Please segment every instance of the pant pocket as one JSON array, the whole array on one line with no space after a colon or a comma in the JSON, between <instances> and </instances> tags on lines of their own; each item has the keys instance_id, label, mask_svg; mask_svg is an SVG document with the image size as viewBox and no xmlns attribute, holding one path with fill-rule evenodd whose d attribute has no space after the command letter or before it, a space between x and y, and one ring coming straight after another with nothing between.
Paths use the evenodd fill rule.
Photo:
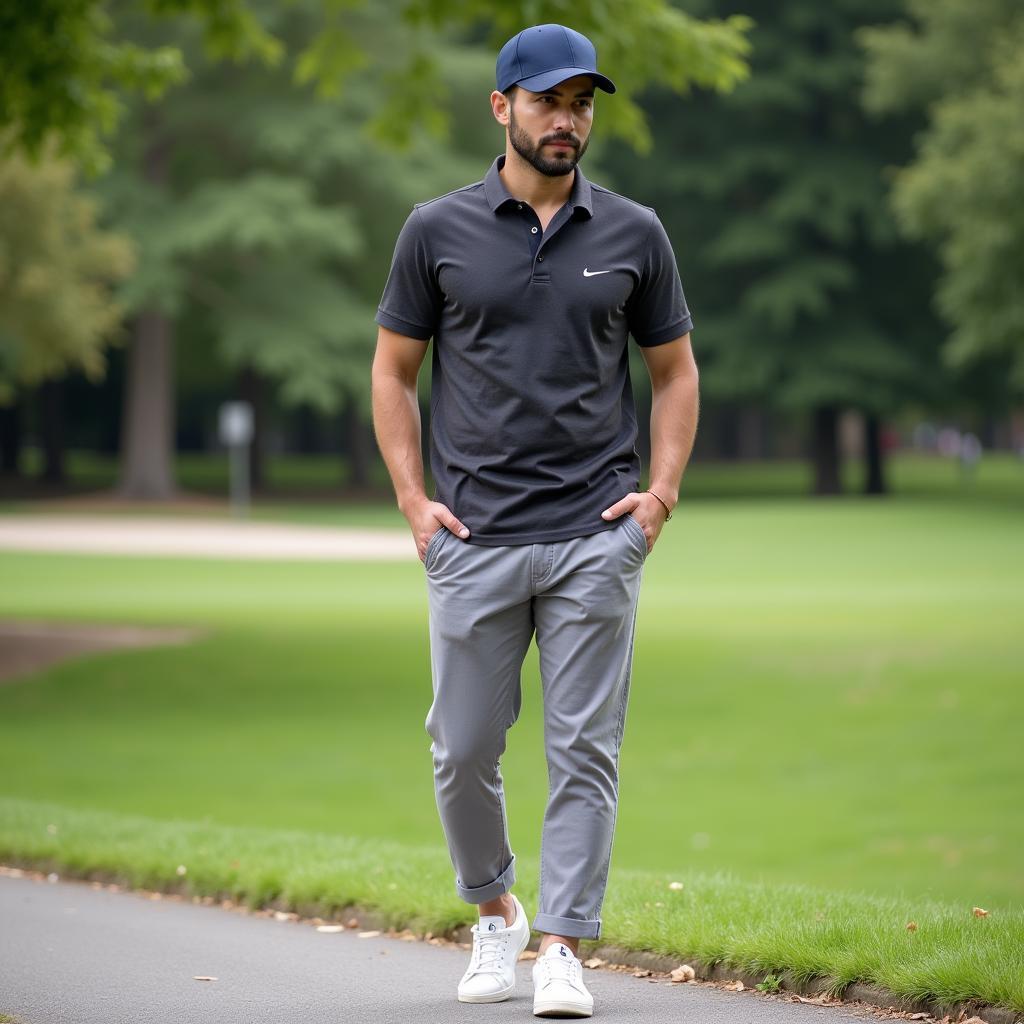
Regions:
<instances>
[{"instance_id":1,"label":"pant pocket","mask_svg":"<svg viewBox=\"0 0 1024 1024\"><path fill-rule=\"evenodd\" d=\"M430 569L437 552L440 547L440 542L443 538L449 532L446 527L442 526L437 529L428 542L424 555L423 565L426 570Z\"/></svg>"},{"instance_id":2,"label":"pant pocket","mask_svg":"<svg viewBox=\"0 0 1024 1024\"><path fill-rule=\"evenodd\" d=\"M631 513L626 513L625 518L627 526L642 554L645 560L649 552L646 535L643 528Z\"/></svg>"}]
</instances>

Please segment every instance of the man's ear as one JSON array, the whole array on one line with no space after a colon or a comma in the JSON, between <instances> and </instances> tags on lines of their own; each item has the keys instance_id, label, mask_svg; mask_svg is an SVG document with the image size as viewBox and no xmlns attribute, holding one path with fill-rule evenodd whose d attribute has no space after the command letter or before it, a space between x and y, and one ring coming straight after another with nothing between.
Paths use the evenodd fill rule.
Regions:
<instances>
[{"instance_id":1,"label":"man's ear","mask_svg":"<svg viewBox=\"0 0 1024 1024\"><path fill-rule=\"evenodd\" d=\"M509 122L509 102L502 92L496 90L491 93L490 99L492 108L492 112L496 120L503 125L507 126Z\"/></svg>"}]
</instances>

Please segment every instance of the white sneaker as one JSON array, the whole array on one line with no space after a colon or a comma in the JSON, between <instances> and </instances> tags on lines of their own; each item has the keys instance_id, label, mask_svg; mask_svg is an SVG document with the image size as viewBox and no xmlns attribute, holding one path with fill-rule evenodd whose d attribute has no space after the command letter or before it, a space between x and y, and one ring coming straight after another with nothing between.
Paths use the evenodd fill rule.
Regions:
<instances>
[{"instance_id":1,"label":"white sneaker","mask_svg":"<svg viewBox=\"0 0 1024 1024\"><path fill-rule=\"evenodd\" d=\"M474 938L471 961L458 986L458 998L460 1002L483 1003L503 1001L513 994L515 986L515 968L518 959L530 940L530 929L526 914L518 898L512 895L517 915L511 925L506 926L503 915L483 916L472 928Z\"/></svg>"},{"instance_id":2,"label":"white sneaker","mask_svg":"<svg viewBox=\"0 0 1024 1024\"><path fill-rule=\"evenodd\" d=\"M582 964L569 947L559 942L554 942L546 950L543 956L538 957L533 966L534 994L534 1015L550 1017L588 1017L593 1015L593 997L582 981Z\"/></svg>"}]
</instances>

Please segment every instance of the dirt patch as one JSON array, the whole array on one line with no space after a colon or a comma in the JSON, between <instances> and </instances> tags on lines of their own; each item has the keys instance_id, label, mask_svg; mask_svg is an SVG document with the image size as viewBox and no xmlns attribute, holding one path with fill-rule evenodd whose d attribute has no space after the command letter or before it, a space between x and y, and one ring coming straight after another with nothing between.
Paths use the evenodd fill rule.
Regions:
<instances>
[{"instance_id":1,"label":"dirt patch","mask_svg":"<svg viewBox=\"0 0 1024 1024\"><path fill-rule=\"evenodd\" d=\"M150 627L16 620L0 620L0 685L42 670L60 662L86 654L114 649L180 645L193 642L205 632L196 628L173 627Z\"/></svg>"}]
</instances>

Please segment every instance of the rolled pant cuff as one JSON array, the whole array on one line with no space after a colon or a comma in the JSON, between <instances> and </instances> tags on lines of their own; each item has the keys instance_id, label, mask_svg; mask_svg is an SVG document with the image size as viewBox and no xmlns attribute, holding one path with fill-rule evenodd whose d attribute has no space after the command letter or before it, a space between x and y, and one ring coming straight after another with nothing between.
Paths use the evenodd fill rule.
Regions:
<instances>
[{"instance_id":1,"label":"rolled pant cuff","mask_svg":"<svg viewBox=\"0 0 1024 1024\"><path fill-rule=\"evenodd\" d=\"M457 879L455 885L458 895L465 901L472 904L479 904L494 899L510 890L516 880L515 873L515 856L513 855L507 867L496 879L482 886L473 888L467 888L462 886Z\"/></svg>"},{"instance_id":2,"label":"rolled pant cuff","mask_svg":"<svg viewBox=\"0 0 1024 1024\"><path fill-rule=\"evenodd\" d=\"M551 934L572 937L595 939L600 937L601 921L597 920L591 921L559 917L542 913L538 913L533 920L532 927L535 931Z\"/></svg>"}]
</instances>

